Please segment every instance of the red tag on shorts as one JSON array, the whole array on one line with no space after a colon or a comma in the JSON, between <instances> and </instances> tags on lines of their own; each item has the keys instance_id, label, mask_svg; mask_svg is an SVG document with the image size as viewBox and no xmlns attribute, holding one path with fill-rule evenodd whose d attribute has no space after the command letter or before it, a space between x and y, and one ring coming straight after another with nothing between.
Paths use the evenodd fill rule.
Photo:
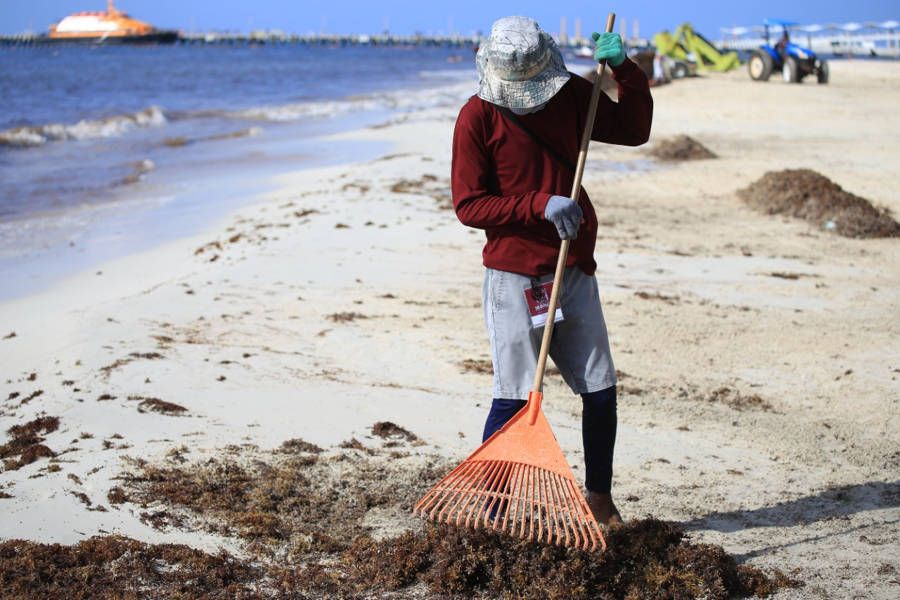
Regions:
<instances>
[{"instance_id":1,"label":"red tag on shorts","mask_svg":"<svg viewBox=\"0 0 900 600\"><path fill-rule=\"evenodd\" d=\"M526 287L523 291L531 319L533 328L543 327L546 322L553 282L549 281L543 284ZM554 322L559 322L564 319L561 306L557 306L555 315Z\"/></svg>"}]
</instances>

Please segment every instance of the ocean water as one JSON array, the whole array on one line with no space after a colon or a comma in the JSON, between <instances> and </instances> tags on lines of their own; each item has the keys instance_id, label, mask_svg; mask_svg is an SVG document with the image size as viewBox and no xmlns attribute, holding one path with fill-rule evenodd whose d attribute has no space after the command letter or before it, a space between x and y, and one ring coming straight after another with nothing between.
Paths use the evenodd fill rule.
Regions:
<instances>
[{"instance_id":1,"label":"ocean water","mask_svg":"<svg viewBox=\"0 0 900 600\"><path fill-rule=\"evenodd\" d=\"M377 124L400 112L461 104L475 89L474 56L470 48L330 47L284 45L280 46L211 46L0 48L0 281L0 299L20 295L103 260L186 234L261 191L270 175L315 165L360 159L379 150L365 145L323 140L326 134Z\"/></svg>"}]
</instances>

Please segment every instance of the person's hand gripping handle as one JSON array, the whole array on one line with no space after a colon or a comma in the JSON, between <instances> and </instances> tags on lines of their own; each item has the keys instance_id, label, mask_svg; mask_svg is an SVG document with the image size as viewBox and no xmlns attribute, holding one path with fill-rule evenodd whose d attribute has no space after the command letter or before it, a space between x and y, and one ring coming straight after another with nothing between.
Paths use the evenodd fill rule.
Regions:
<instances>
[{"instance_id":1,"label":"person's hand gripping handle","mask_svg":"<svg viewBox=\"0 0 900 600\"><path fill-rule=\"evenodd\" d=\"M595 32L591 34L595 44L594 58L599 62L605 61L612 67L618 67L626 60L626 54L624 44L621 37L617 34L611 32L599 33Z\"/></svg>"},{"instance_id":2,"label":"person's hand gripping handle","mask_svg":"<svg viewBox=\"0 0 900 600\"><path fill-rule=\"evenodd\" d=\"M563 196L555 195L550 197L545 208L544 217L555 225L561 240L570 240L576 238L582 220L583 212L580 206L571 199Z\"/></svg>"}]
</instances>

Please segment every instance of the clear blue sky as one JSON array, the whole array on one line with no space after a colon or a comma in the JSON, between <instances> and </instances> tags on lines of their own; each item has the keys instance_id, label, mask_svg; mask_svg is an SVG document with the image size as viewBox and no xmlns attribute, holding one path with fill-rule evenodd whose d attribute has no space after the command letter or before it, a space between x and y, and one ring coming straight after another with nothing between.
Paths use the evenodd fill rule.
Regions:
<instances>
[{"instance_id":1,"label":"clear blue sky","mask_svg":"<svg viewBox=\"0 0 900 600\"><path fill-rule=\"evenodd\" d=\"M480 30L487 32L494 19L511 14L523 14L537 19L545 30L558 32L561 15L568 18L570 36L576 17L581 17L584 31L596 30L604 25L606 12L613 10L626 20L630 34L634 18L640 21L641 34L646 37L665 27L671 29L686 20L709 37L717 37L721 26L758 24L765 17L787 19L807 23L900 19L900 3L896 0L804 0L789 1L757 0L750 2L719 1L684 3L663 0L599 1L468 0L368 1L320 0L116 0L120 9L160 27L203 30L222 29L246 31L257 28L279 28L290 32L373 33L387 29L397 34L458 32L467 34ZM27 30L45 31L48 24L72 12L83 10L102 10L107 0L0 0L0 32L11 33Z\"/></svg>"}]
</instances>

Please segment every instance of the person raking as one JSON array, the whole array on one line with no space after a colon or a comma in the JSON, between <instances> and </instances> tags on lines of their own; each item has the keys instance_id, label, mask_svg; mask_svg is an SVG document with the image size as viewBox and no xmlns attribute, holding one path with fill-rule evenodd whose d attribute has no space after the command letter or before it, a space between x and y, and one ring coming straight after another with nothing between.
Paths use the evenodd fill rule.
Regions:
<instances>
[{"instance_id":1,"label":"person raking","mask_svg":"<svg viewBox=\"0 0 900 600\"><path fill-rule=\"evenodd\" d=\"M478 90L461 109L454 129L451 174L453 205L461 224L485 230L483 306L493 365L493 398L482 436L486 440L524 406L535 370L542 330L547 318L547 299L561 239L572 239L551 343L550 355L568 386L583 399L583 433L586 498L594 517L604 526L622 522L611 493L613 456L616 434L616 377L595 274L594 248L599 226L591 201L582 189L578 203L565 196L572 188L579 143L591 94L591 82L567 70L555 41L531 18L512 16L494 22L490 37L477 51ZM618 103L601 94L591 137L598 142L634 146L645 143L650 135L653 105L646 76L627 56L621 38L615 33L593 34L596 61L606 60L618 86Z\"/></svg>"}]
</instances>

